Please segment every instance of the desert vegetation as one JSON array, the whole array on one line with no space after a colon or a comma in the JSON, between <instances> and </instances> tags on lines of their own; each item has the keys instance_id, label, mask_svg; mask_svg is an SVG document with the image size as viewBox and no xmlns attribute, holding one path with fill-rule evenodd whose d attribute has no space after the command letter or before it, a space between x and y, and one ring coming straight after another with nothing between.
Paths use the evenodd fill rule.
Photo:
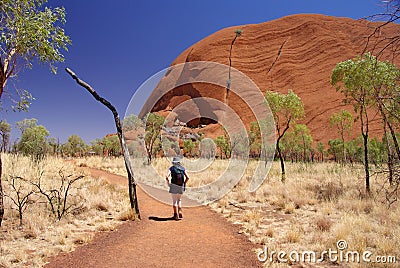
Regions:
<instances>
[{"instance_id":1,"label":"desert vegetation","mask_svg":"<svg viewBox=\"0 0 400 268\"><path fill-rule=\"evenodd\" d=\"M45 126L38 124L38 120L35 118L26 118L17 122L14 126L10 124L5 120L0 121L0 143L2 152L8 152L19 153L36 158L40 158L49 155L63 157L71 157L71 158L91 155L114 156L121 156L121 146L117 135L113 134L107 135L105 137L96 139L87 144L81 137L75 134L70 135L66 142L62 143L57 139L52 136ZM10 137L12 128L17 128L21 136L20 140L11 142Z\"/></svg>"},{"instance_id":2,"label":"desert vegetation","mask_svg":"<svg viewBox=\"0 0 400 268\"><path fill-rule=\"evenodd\" d=\"M304 122L305 110L301 99L292 89L284 94L263 89L265 100L270 106L276 131L276 148L266 148L262 136L266 122L246 122L246 127L232 137L223 126L219 125L221 135L211 138L202 130L207 126L188 126L183 122L165 122L165 117L155 111L142 118L129 114L121 123L114 107L68 69L70 75L113 112L118 132L92 141L90 145L77 135L72 135L63 143L52 137L50 132L34 118L21 120L14 127L5 120L0 120L0 240L0 267L43 266L48 257L63 251L68 251L91 240L96 231L112 231L123 221L135 218L129 204L139 210L133 203L131 194L134 180L166 190L167 186L163 178L170 165L169 156L185 156L181 163L190 167L192 159L208 165L202 172L189 172L188 197L191 188L209 185L224 173L231 161L248 161L241 179L227 195L207 205L234 224L256 245L255 253L264 246L276 251L311 250L318 252L336 248L337 241L346 240L350 250L361 252L368 250L375 255L393 256L399 261L400 233L399 203L400 165L399 131L400 127L399 68L368 51L361 55L336 64L330 78L330 84L343 95L344 104L353 109L333 112L330 117L330 128L337 136L327 142L315 141L309 128ZM38 60L49 64L51 71L56 72L55 63L65 60L61 53L71 42L61 26L66 22L64 8L39 9L46 1L21 1L4 1L0 11L6 15L0 24L5 34L1 35L0 74L0 101L8 81L17 76L18 71ZM92 167L129 177L129 192L119 186L109 184L104 178L92 178L83 167ZM13 111L27 111L33 98L28 91L17 89L15 96L9 93ZM260 160L272 166L263 184L254 192L247 191ZM229 50L229 73L224 99L227 104L231 82L232 52L235 41L243 32L237 29ZM20 129L20 139L12 143L9 136L13 127ZM269 149L275 156L270 163L263 158ZM379 130L371 131L371 119L379 121ZM396 8L392 14L398 16L398 1L385 1ZM130 138L126 150L122 132ZM153 169L161 176L149 176L149 169ZM129 168L131 163L135 166L135 180ZM207 201L203 196L191 196L201 202ZM210 197L217 194L218 189L211 189ZM243 148L244 141L248 142L249 148ZM277 259L270 265L279 265Z\"/></svg>"},{"instance_id":3,"label":"desert vegetation","mask_svg":"<svg viewBox=\"0 0 400 268\"><path fill-rule=\"evenodd\" d=\"M109 184L105 178L94 178L73 164L55 156L48 156L39 160L19 154L2 154L3 166L3 181L5 212L0 238L2 242L0 246L0 267L40 267L47 261L49 257L58 253L71 251L77 246L90 241L93 237L96 231L114 231L120 223L131 218L132 214L129 208L129 199L126 189L121 186Z\"/></svg>"},{"instance_id":4,"label":"desert vegetation","mask_svg":"<svg viewBox=\"0 0 400 268\"><path fill-rule=\"evenodd\" d=\"M329 248L335 249L337 240L347 240L350 249L362 252L366 250L382 255L386 254L398 257L399 232L397 215L399 211L398 203L390 205L387 201L387 195L385 191L386 182L380 175L374 176L373 182L380 186L375 188L372 198L368 198L363 190L363 177L362 166L351 167L333 163L308 164L304 163L288 163L288 178L285 184L280 183L279 168L275 162L266 181L254 194L246 192L251 173L247 173L243 179L233 191L219 201L210 205L214 209L236 224L240 224L243 232L254 242L259 245L266 245L271 250L283 250L289 252L293 250L304 251L305 249L320 252Z\"/></svg>"},{"instance_id":5,"label":"desert vegetation","mask_svg":"<svg viewBox=\"0 0 400 268\"><path fill-rule=\"evenodd\" d=\"M251 160L241 180L232 191L218 201L209 204L209 207L218 212L229 221L240 226L242 233L246 234L260 251L265 244L271 250L283 250L289 252L293 250L313 250L317 252L321 252L330 248L335 249L337 240L347 240L350 250L357 250L361 252L368 250L377 255L384 255L395 256L398 260L398 251L400 233L398 216L399 210L399 203L390 201L390 197L397 199L398 195L388 195L390 189L386 179L377 168L371 172L374 185L371 196L367 195L363 186L364 182L363 164L345 165L334 162L288 162L286 166L287 170L287 179L285 183L281 182L280 162L274 162L266 180L256 192L250 194L248 187L256 166L256 160ZM224 172L228 165L228 160L216 159L207 169L200 173L189 173L190 179L188 187L195 187L208 184L216 179ZM77 163L107 170L116 174L126 175L122 159L114 158L91 157L84 159L80 159ZM153 166L162 176L170 165L169 159L164 158L153 159ZM147 165L142 165L142 170L137 170L138 182L145 178ZM168 189L163 179L158 182L147 182L160 188Z\"/></svg>"}]
</instances>

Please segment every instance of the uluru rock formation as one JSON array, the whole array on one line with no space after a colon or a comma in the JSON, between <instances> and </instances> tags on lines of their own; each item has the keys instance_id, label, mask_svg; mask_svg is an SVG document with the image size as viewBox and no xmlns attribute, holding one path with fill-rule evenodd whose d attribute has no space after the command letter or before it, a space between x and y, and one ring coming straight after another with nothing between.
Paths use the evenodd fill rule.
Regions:
<instances>
[{"instance_id":1,"label":"uluru rock formation","mask_svg":"<svg viewBox=\"0 0 400 268\"><path fill-rule=\"evenodd\" d=\"M290 89L300 96L304 103L306 116L300 123L306 124L311 131L314 141L321 141L325 143L330 139L337 137L336 130L330 128L329 119L332 113L344 108L353 113L352 107L343 105L343 95L335 90L330 84L330 77L333 69L338 62L357 57L364 51L367 38L380 23L346 18L340 18L314 14L312 15L293 15L272 21L259 24L243 25L223 29L207 37L190 47L175 59L172 65L188 62L199 61L210 61L229 65L229 49L236 29L243 29L242 35L235 41L232 52L232 66L245 74L253 80L263 93L268 90L286 93ZM199 96L212 98L224 101L224 87L199 83L190 83L179 87L164 95L151 110L166 113L184 101ZM254 120L249 112L245 109L236 95L232 94L228 98L229 105L237 112L248 128L250 122ZM400 26L395 24L386 27L372 37L366 51L371 51L377 40L383 36L393 36L399 33ZM380 134L381 123L378 117L372 119L371 133ZM359 135L359 128L355 124L352 136L353 138ZM196 120L193 124L209 124L213 122ZM270 69L275 59L277 63ZM158 92L156 87L153 96ZM278 52L282 46L278 60ZM394 59L394 63L398 63L398 59ZM381 59L387 59L384 55Z\"/></svg>"}]
</instances>

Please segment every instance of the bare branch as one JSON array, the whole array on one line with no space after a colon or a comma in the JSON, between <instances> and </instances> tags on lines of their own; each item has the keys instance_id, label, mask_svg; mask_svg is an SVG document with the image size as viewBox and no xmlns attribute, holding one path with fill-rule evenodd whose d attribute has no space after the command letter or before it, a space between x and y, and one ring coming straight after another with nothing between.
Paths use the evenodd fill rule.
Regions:
<instances>
[{"instance_id":1,"label":"bare branch","mask_svg":"<svg viewBox=\"0 0 400 268\"><path fill-rule=\"evenodd\" d=\"M27 189L24 189L23 185L22 184L18 184L17 180L24 181L26 180L18 176L14 176L10 175L10 181L8 181L11 189L11 193L9 194L4 194L4 196L9 198L15 206L15 208L11 208L17 211L19 215L19 225L22 226L23 222L23 214L29 204L31 203L29 197L35 193L35 191Z\"/></svg>"}]
</instances>

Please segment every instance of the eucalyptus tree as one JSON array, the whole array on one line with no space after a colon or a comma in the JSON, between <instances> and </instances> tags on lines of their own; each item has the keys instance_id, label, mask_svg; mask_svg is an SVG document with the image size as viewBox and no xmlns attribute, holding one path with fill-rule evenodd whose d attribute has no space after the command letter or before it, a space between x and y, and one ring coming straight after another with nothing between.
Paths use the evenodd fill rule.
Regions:
<instances>
[{"instance_id":1,"label":"eucalyptus tree","mask_svg":"<svg viewBox=\"0 0 400 268\"><path fill-rule=\"evenodd\" d=\"M145 122L145 133L144 138L146 151L147 153L148 163L150 164L152 160L156 155L160 148L161 144L161 132L165 121L165 117L158 115L155 113L149 113Z\"/></svg>"},{"instance_id":2,"label":"eucalyptus tree","mask_svg":"<svg viewBox=\"0 0 400 268\"><path fill-rule=\"evenodd\" d=\"M108 156L117 156L121 155L122 151L121 145L119 139L117 135L110 135L110 136L103 138L102 143L104 146L104 150L107 152Z\"/></svg>"},{"instance_id":3,"label":"eucalyptus tree","mask_svg":"<svg viewBox=\"0 0 400 268\"><path fill-rule=\"evenodd\" d=\"M267 101L274 118L277 134L276 147L280 161L282 177L281 178L282 182L284 182L286 178L285 173L285 168L284 161L282 153L280 146L280 142L282 138L291 126L304 116L304 107L303 103L298 95L296 95L293 91L289 90L287 94L282 94L277 92L267 91L265 97L266 101Z\"/></svg>"},{"instance_id":4,"label":"eucalyptus tree","mask_svg":"<svg viewBox=\"0 0 400 268\"><path fill-rule=\"evenodd\" d=\"M323 162L324 160L325 148L325 144L323 142L319 141L318 143L317 141L317 150L319 153L321 157L321 161Z\"/></svg>"},{"instance_id":5,"label":"eucalyptus tree","mask_svg":"<svg viewBox=\"0 0 400 268\"><path fill-rule=\"evenodd\" d=\"M313 139L312 138L311 133L309 129L306 125L302 124L296 124L294 127L293 131L295 138L296 142L298 143L303 155L302 157L303 161L307 161L306 162L310 161L311 152Z\"/></svg>"},{"instance_id":6,"label":"eucalyptus tree","mask_svg":"<svg viewBox=\"0 0 400 268\"><path fill-rule=\"evenodd\" d=\"M73 157L80 155L80 156L88 149L88 145L83 141L81 137L75 134L74 134L70 136L65 144L63 144L63 151Z\"/></svg>"},{"instance_id":7,"label":"eucalyptus tree","mask_svg":"<svg viewBox=\"0 0 400 268\"><path fill-rule=\"evenodd\" d=\"M21 139L18 145L18 150L25 155L30 156L37 160L43 157L47 152L49 143L47 139L49 135L48 130L44 126L40 125L38 126L31 127L25 130L21 137Z\"/></svg>"},{"instance_id":8,"label":"eucalyptus tree","mask_svg":"<svg viewBox=\"0 0 400 268\"><path fill-rule=\"evenodd\" d=\"M0 130L1 146L0 151L5 152L9 143L11 129L11 125L5 120L1 120L3 121L0 121Z\"/></svg>"},{"instance_id":9,"label":"eucalyptus tree","mask_svg":"<svg viewBox=\"0 0 400 268\"><path fill-rule=\"evenodd\" d=\"M250 152L249 152L251 157L259 157L261 154L261 133L260 128L258 122L251 122L250 124L250 128L248 133L249 141L249 146Z\"/></svg>"},{"instance_id":10,"label":"eucalyptus tree","mask_svg":"<svg viewBox=\"0 0 400 268\"><path fill-rule=\"evenodd\" d=\"M135 130L135 131L139 129L139 128L143 126L143 123L140 118L133 114L131 114L124 118L122 125L123 131L128 131Z\"/></svg>"},{"instance_id":11,"label":"eucalyptus tree","mask_svg":"<svg viewBox=\"0 0 400 268\"><path fill-rule=\"evenodd\" d=\"M26 118L22 120L17 122L16 123L17 128L20 130L21 134L22 136L26 129L31 128L37 126L37 124L38 120L36 118L26 119Z\"/></svg>"},{"instance_id":12,"label":"eucalyptus tree","mask_svg":"<svg viewBox=\"0 0 400 268\"><path fill-rule=\"evenodd\" d=\"M336 86L336 90L342 92L345 97L344 102L352 105L354 110L358 115L357 119L360 120L360 130L363 138L364 156L364 163L366 187L366 192L370 192L368 151L369 129L371 117L371 112L378 111L383 119L383 127L386 132L386 127L392 130L391 133L398 156L400 157L400 150L392 123L394 119L398 125L399 121L396 118L400 104L397 100L399 93L397 82L400 76L400 72L398 68L391 63L378 61L371 53L367 53L362 56L342 62L338 63L334 69L331 76L331 85Z\"/></svg>"},{"instance_id":13,"label":"eucalyptus tree","mask_svg":"<svg viewBox=\"0 0 400 268\"><path fill-rule=\"evenodd\" d=\"M0 6L0 101L6 95L10 97L13 104L11 108L15 111L27 111L33 96L27 91L22 89L14 88L14 94L7 88L7 94L5 94L7 83L9 80L17 77L19 71L27 67L31 68L34 61L36 60L40 62L49 64L52 72L56 72L55 63L65 60L61 50L67 50L67 45L71 43L70 39L65 33L62 27L65 22L65 10L61 7L43 7L47 0L1 0ZM4 211L3 194L1 180L2 164L0 156L0 227L2 222Z\"/></svg>"},{"instance_id":14,"label":"eucalyptus tree","mask_svg":"<svg viewBox=\"0 0 400 268\"><path fill-rule=\"evenodd\" d=\"M340 136L342 141L342 145L343 157L342 163L346 163L346 159L345 140L345 134L349 134L351 130L353 122L353 118L351 114L347 111L342 109L342 110L336 113L333 113L330 118L330 122L331 126L335 126L337 129L338 133Z\"/></svg>"},{"instance_id":15,"label":"eucalyptus tree","mask_svg":"<svg viewBox=\"0 0 400 268\"><path fill-rule=\"evenodd\" d=\"M184 150L186 154L190 157L192 157L194 152L195 147L195 143L190 139L186 139L185 141L184 139Z\"/></svg>"}]
</instances>

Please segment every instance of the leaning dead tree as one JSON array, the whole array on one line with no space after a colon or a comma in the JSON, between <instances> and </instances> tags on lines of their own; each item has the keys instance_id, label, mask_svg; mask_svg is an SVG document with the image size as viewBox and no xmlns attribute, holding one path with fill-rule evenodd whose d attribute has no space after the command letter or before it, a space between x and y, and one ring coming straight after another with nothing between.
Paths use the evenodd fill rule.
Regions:
<instances>
[{"instance_id":1,"label":"leaning dead tree","mask_svg":"<svg viewBox=\"0 0 400 268\"><path fill-rule=\"evenodd\" d=\"M85 88L95 99L107 107L113 114L118 136L121 146L123 153L125 164L126 169L128 174L128 182L130 202L131 208L135 211L136 217L140 219L140 215L136 191L136 182L134 178L133 170L130 162L130 158L128 149L124 138L122 134L122 129L120 119L116 109L110 102L98 95L98 93L88 84L82 80L78 78L74 72L68 68L66 68L66 72L81 86Z\"/></svg>"}]
</instances>

